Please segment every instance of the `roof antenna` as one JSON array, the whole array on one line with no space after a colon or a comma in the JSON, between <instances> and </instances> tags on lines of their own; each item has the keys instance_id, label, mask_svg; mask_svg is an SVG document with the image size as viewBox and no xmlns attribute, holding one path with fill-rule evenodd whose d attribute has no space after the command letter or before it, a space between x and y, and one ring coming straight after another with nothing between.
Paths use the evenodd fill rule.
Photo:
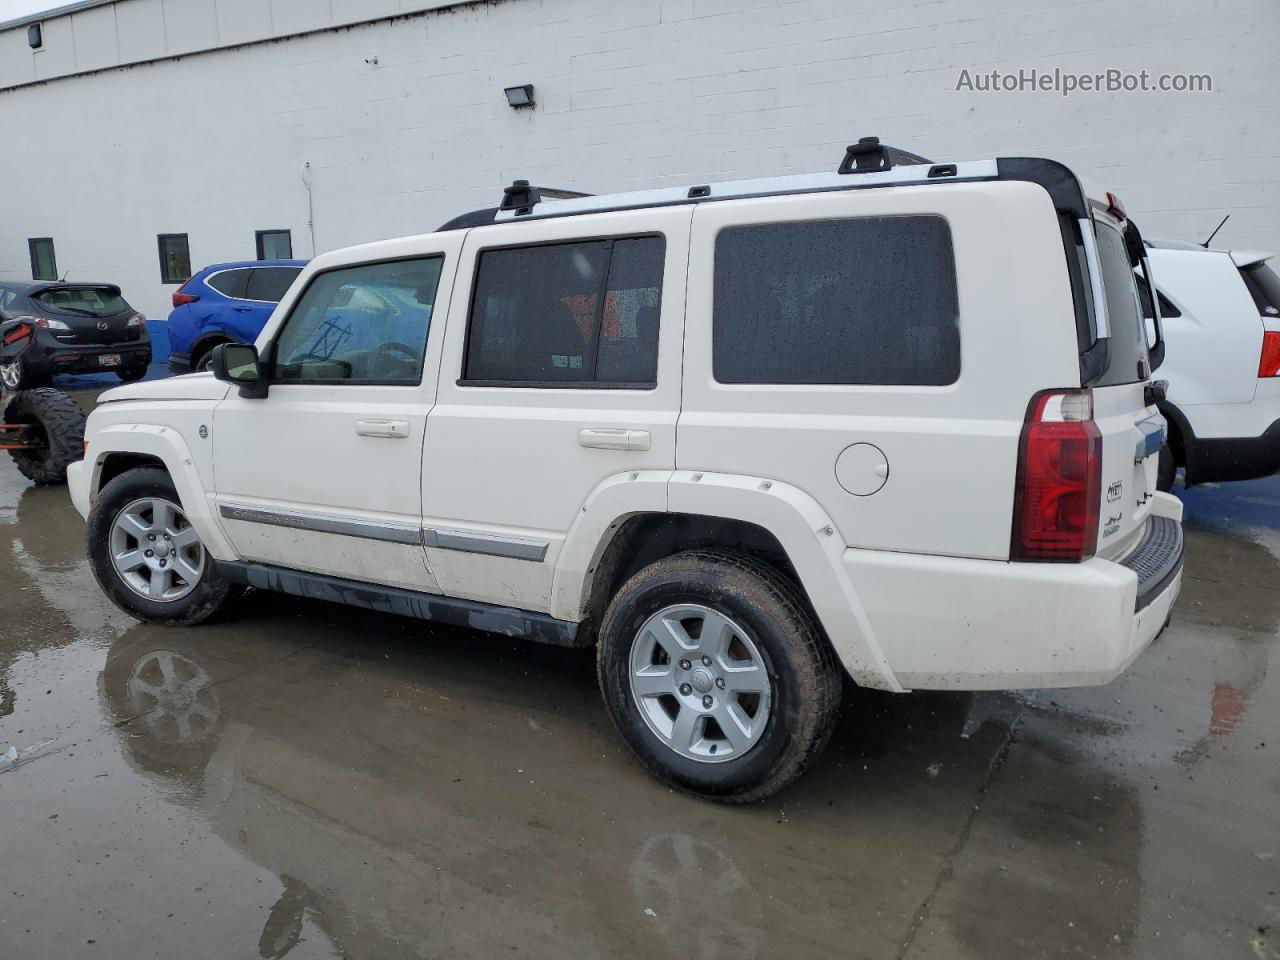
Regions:
<instances>
[{"instance_id":1,"label":"roof antenna","mask_svg":"<svg viewBox=\"0 0 1280 960\"><path fill-rule=\"evenodd\" d=\"M1203 248L1208 249L1211 242L1229 219L1230 214L1227 214L1220 223L1205 241L1201 245Z\"/></svg>"},{"instance_id":2,"label":"roof antenna","mask_svg":"<svg viewBox=\"0 0 1280 960\"><path fill-rule=\"evenodd\" d=\"M69 269L65 270L60 281L59 282L65 283L67 276L69 273Z\"/></svg>"}]
</instances>

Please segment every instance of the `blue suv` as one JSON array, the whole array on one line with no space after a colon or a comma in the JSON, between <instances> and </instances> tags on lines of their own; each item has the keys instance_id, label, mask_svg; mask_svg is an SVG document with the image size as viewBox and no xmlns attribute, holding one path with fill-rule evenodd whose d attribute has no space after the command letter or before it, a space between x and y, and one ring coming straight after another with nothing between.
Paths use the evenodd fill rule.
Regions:
<instances>
[{"instance_id":1,"label":"blue suv","mask_svg":"<svg viewBox=\"0 0 1280 960\"><path fill-rule=\"evenodd\" d=\"M201 269L173 293L169 325L170 347L169 365L171 373L179 374L208 369L210 351L218 344L232 342L253 343L277 304L307 262L298 260L267 260L214 264Z\"/></svg>"}]
</instances>

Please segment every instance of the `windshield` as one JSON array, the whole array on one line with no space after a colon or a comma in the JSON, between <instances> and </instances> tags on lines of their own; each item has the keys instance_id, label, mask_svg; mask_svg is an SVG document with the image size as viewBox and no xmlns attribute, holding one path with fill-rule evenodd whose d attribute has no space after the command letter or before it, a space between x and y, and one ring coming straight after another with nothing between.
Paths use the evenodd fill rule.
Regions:
<instances>
[{"instance_id":1,"label":"windshield","mask_svg":"<svg viewBox=\"0 0 1280 960\"><path fill-rule=\"evenodd\" d=\"M1107 368L1096 381L1096 385L1103 386L1137 382L1147 378L1149 369L1146 332L1141 313L1135 277L1123 236L1119 230L1101 222L1096 222L1097 243L1105 294L1110 335Z\"/></svg>"},{"instance_id":2,"label":"windshield","mask_svg":"<svg viewBox=\"0 0 1280 960\"><path fill-rule=\"evenodd\" d=\"M1267 263L1261 262L1240 269L1241 274L1254 300L1261 315L1269 317L1280 316L1280 278Z\"/></svg>"},{"instance_id":3,"label":"windshield","mask_svg":"<svg viewBox=\"0 0 1280 960\"><path fill-rule=\"evenodd\" d=\"M62 287L42 291L33 297L40 305L51 312L73 316L106 317L118 315L131 309L127 302L114 289L107 287L80 287L70 288Z\"/></svg>"}]
</instances>

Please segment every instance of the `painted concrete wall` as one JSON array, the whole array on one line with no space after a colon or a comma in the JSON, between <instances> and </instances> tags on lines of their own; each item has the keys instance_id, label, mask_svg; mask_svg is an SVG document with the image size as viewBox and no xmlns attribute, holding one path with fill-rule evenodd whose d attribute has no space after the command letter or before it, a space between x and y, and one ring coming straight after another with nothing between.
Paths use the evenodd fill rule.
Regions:
<instances>
[{"instance_id":1,"label":"painted concrete wall","mask_svg":"<svg viewBox=\"0 0 1280 960\"><path fill-rule=\"evenodd\" d=\"M1148 235L1200 240L1226 212L1233 218L1219 238L1224 245L1280 250L1280 85L1274 76L1280 26L1277 0L946 0L889 4L879 0L504 0L150 62L0 91L0 123L12 136L0 159L0 276L29 277L26 237L53 236L59 268L77 279L112 279L149 315L164 316L172 287L160 284L156 233L188 232L194 265L254 256L254 230L290 227L296 256L310 255L304 163L314 194L316 248L321 249L432 229L461 210L493 205L513 177L600 192L648 186L835 168L848 141L869 134L933 158L960 159L999 154L1040 154L1058 158L1121 195ZM1083 72L1118 69L1212 74L1214 92L1201 94L991 93L955 90L960 70L1055 68ZM119 43L172 42L174 9L186 10L182 34L197 40L211 37L207 8L189 0L162 0L126 0L74 16L113 17ZM538 108L517 112L506 106L503 85L535 83ZM333 0L273 0L269 9L338 10L364 5ZM48 21L44 57L65 56L66 33ZM219 16L237 0L217 0Z\"/></svg>"}]
</instances>

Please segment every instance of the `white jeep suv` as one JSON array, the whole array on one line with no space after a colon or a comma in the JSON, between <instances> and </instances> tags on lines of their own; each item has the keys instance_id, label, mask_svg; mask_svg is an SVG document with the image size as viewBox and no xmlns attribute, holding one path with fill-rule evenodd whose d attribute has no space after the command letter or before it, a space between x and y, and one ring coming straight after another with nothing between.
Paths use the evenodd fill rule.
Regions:
<instances>
[{"instance_id":1,"label":"white jeep suv","mask_svg":"<svg viewBox=\"0 0 1280 960\"><path fill-rule=\"evenodd\" d=\"M1134 270L1143 242L1110 198L1091 199L1067 167L1038 158L932 164L865 140L851 147L838 172L592 197L512 184L499 207L463 215L435 232L323 254L308 264L253 345L220 346L211 372L110 390L88 420L86 458L71 469L71 497L88 522L90 559L103 590L126 611L151 622L197 623L246 585L572 646L596 645L603 698L624 739L654 774L689 793L737 802L766 796L798 775L831 736L845 672L859 685L887 690L1025 688L1107 683L1132 663L1165 625L1180 585L1183 542L1179 501L1154 489L1164 427L1142 322Z\"/></svg>"}]
</instances>

